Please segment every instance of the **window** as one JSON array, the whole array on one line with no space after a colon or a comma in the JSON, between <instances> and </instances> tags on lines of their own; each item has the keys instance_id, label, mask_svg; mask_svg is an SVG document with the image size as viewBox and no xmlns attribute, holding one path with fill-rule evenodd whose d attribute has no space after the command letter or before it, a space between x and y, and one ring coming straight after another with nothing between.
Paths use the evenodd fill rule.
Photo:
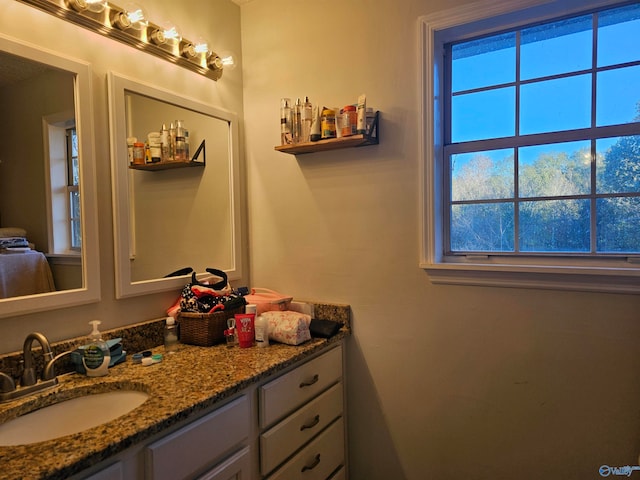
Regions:
<instances>
[{"instance_id":1,"label":"window","mask_svg":"<svg viewBox=\"0 0 640 480\"><path fill-rule=\"evenodd\" d=\"M81 238L80 207L79 176L78 146L77 132L75 126L66 129L66 155L67 177L67 190L69 201L69 210L68 215L69 221L70 247L74 250L80 250L82 245Z\"/></svg>"},{"instance_id":2,"label":"window","mask_svg":"<svg viewBox=\"0 0 640 480\"><path fill-rule=\"evenodd\" d=\"M563 12L558 5L529 6L537 2L512 0L494 17L469 21L468 7L423 23L425 70L425 150L426 162L425 176L425 238L422 264L438 282L492 284L616 291L640 291L640 209L640 44L636 37L640 27L640 3L613 4L605 1L587 11L584 2L563 2ZM619 278L614 282L601 276Z\"/></svg>"},{"instance_id":3,"label":"window","mask_svg":"<svg viewBox=\"0 0 640 480\"><path fill-rule=\"evenodd\" d=\"M48 257L59 256L64 257L80 255L82 244L80 209L81 200L80 198L78 140L74 117L72 112L51 115L43 119L46 132L47 152L48 198L49 240Z\"/></svg>"}]
</instances>

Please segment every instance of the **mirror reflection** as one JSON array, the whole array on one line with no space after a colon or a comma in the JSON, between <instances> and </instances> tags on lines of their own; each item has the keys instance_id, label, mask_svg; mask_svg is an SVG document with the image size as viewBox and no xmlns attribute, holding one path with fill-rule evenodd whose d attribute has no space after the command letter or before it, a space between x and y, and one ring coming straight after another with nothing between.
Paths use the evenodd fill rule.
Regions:
<instances>
[{"instance_id":1,"label":"mirror reflection","mask_svg":"<svg viewBox=\"0 0 640 480\"><path fill-rule=\"evenodd\" d=\"M204 276L208 267L224 270L232 280L240 275L240 237L238 171L238 140L236 115L183 96L112 73L109 77L113 182L116 280L116 294L118 298L182 288L189 276L171 276L175 272L189 268ZM165 126L169 129L179 119L188 131L190 158L200 163L194 167L195 162L149 163L132 169L128 149L133 137L140 143L148 142L149 133L156 134ZM201 145L198 157L193 158Z\"/></svg>"},{"instance_id":2,"label":"mirror reflection","mask_svg":"<svg viewBox=\"0 0 640 480\"><path fill-rule=\"evenodd\" d=\"M55 68L33 60L0 51L0 104L3 108L0 123L1 140L3 147L0 154L0 299L82 288L83 284L80 173L74 97L75 73Z\"/></svg>"},{"instance_id":3,"label":"mirror reflection","mask_svg":"<svg viewBox=\"0 0 640 480\"><path fill-rule=\"evenodd\" d=\"M205 164L202 168L172 168L164 170L129 169L131 226L130 247L131 281L136 282L164 277L185 267L190 267L199 272L204 272L207 267L226 269L233 268L230 196L230 168L229 155L231 151L228 120L186 109L132 92L127 90L125 97L127 112L127 137L144 141L150 132L160 132L164 125L168 131L179 119L188 132L189 150L192 154L205 142L199 153L199 161Z\"/></svg>"}]
</instances>

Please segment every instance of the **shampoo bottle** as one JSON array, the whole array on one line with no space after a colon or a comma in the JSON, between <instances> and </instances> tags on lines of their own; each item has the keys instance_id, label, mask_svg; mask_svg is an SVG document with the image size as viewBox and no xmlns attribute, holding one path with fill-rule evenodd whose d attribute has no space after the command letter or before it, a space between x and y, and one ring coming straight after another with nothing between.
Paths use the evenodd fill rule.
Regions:
<instances>
[{"instance_id":1,"label":"shampoo bottle","mask_svg":"<svg viewBox=\"0 0 640 480\"><path fill-rule=\"evenodd\" d=\"M88 323L93 327L90 337L90 343L85 346L82 360L86 371L87 376L94 377L103 376L107 375L110 361L110 353L108 345L102 338L101 334L98 329L98 325L102 322L98 320L94 320Z\"/></svg>"},{"instance_id":2,"label":"shampoo bottle","mask_svg":"<svg viewBox=\"0 0 640 480\"><path fill-rule=\"evenodd\" d=\"M255 323L255 339L257 347L269 347L269 333L268 331L269 323L265 315L261 315L256 318Z\"/></svg>"}]
</instances>

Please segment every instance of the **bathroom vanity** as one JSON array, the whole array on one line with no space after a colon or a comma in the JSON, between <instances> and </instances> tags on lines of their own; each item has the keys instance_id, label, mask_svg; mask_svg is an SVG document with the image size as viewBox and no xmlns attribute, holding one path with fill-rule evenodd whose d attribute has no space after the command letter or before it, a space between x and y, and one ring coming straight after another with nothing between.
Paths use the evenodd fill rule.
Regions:
<instances>
[{"instance_id":1,"label":"bathroom vanity","mask_svg":"<svg viewBox=\"0 0 640 480\"><path fill-rule=\"evenodd\" d=\"M43 405L76 392L97 393L122 389L143 390L150 398L139 407L113 421L76 434L34 444L0 447L3 478L120 480L131 479L175 480L180 479L346 479L346 430L343 368L345 339L350 333L344 329L331 339L315 339L298 346L274 344L267 348L198 347L180 344L176 354L165 354L162 362L149 366L136 365L129 361L111 368L109 376L95 379L75 374L62 375L58 387L35 396L0 405L0 422L19 409L33 410L35 401ZM163 346L153 350L162 354Z\"/></svg>"}]
</instances>

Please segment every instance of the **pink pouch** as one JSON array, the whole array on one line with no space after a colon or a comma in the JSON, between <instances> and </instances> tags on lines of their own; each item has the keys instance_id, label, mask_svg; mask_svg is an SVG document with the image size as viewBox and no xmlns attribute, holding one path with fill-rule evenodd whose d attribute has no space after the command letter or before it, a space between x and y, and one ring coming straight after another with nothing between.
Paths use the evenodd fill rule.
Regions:
<instances>
[{"instance_id":1,"label":"pink pouch","mask_svg":"<svg viewBox=\"0 0 640 480\"><path fill-rule=\"evenodd\" d=\"M256 305L256 316L268 311L284 311L288 309L293 298L292 296L287 296L266 288L252 288L250 294L244 296L247 303Z\"/></svg>"},{"instance_id":2,"label":"pink pouch","mask_svg":"<svg viewBox=\"0 0 640 480\"><path fill-rule=\"evenodd\" d=\"M306 314L290 311L269 311L261 315L267 320L268 324L269 338L271 340L290 345L298 345L311 339L310 329L311 317Z\"/></svg>"}]
</instances>

